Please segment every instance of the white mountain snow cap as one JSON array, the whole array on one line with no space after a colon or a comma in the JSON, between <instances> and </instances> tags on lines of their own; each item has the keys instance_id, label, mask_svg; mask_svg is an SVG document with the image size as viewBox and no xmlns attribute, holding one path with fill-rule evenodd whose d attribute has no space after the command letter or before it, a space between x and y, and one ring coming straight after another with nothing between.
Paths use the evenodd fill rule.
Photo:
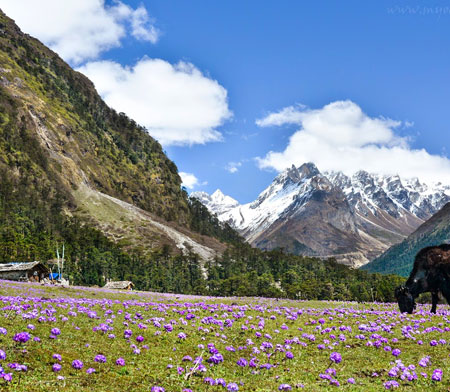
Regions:
<instances>
[{"instance_id":1,"label":"white mountain snow cap","mask_svg":"<svg viewBox=\"0 0 450 392\"><path fill-rule=\"evenodd\" d=\"M238 201L237 201L231 197L223 194L223 192L219 189L217 189L211 196L212 201L219 204L230 206L235 206L239 205Z\"/></svg>"}]
</instances>

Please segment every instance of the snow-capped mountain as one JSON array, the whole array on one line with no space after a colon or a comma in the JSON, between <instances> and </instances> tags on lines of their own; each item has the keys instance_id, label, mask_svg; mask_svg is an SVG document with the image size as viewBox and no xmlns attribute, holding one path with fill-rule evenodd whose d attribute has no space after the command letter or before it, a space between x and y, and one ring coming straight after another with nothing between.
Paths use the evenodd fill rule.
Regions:
<instances>
[{"instance_id":1,"label":"snow-capped mountain","mask_svg":"<svg viewBox=\"0 0 450 392\"><path fill-rule=\"evenodd\" d=\"M223 194L218 188L211 196L205 192L195 192L191 194L202 202L206 206L207 206L209 210L214 212L215 214L220 215L225 212L239 206L239 202L232 198Z\"/></svg>"},{"instance_id":2,"label":"snow-capped mountain","mask_svg":"<svg viewBox=\"0 0 450 392\"><path fill-rule=\"evenodd\" d=\"M293 252L324 257L333 256L343 263L358 266L366 263L394 244L399 242L440 209L446 202L450 201L450 186L441 184L426 184L416 179L402 179L398 176L384 176L360 171L349 177L341 172L320 172L314 164L306 163L297 168L293 166L278 175L269 187L264 190L254 202L240 205L237 201L218 190L210 196L204 192L195 192L191 195L196 197L223 221L227 222L241 233L251 244L266 249L281 247Z\"/></svg>"}]
</instances>

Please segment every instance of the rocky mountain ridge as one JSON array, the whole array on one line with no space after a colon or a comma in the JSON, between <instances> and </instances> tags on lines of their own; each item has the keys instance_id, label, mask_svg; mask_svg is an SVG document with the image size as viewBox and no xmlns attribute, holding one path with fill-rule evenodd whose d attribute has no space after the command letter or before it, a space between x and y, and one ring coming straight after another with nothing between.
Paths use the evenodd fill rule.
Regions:
<instances>
[{"instance_id":1,"label":"rocky mountain ridge","mask_svg":"<svg viewBox=\"0 0 450 392\"><path fill-rule=\"evenodd\" d=\"M442 184L427 184L416 179L402 179L398 176L385 176L359 171L350 177L340 172L322 172L312 163L305 163L298 168L294 166L280 173L266 189L253 202L241 205L235 200L218 190L211 195L204 192L195 192L191 195L203 202L220 220L228 223L239 231L251 244L266 249L281 247L293 252L326 257L333 256L342 262L356 267L366 263L380 254L392 245L401 241L450 200L450 186Z\"/></svg>"}]
</instances>

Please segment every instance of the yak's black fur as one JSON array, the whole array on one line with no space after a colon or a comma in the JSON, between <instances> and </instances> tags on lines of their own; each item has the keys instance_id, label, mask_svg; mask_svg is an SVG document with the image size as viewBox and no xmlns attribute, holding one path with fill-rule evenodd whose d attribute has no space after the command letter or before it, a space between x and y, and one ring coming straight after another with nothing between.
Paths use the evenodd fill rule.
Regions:
<instances>
[{"instance_id":1,"label":"yak's black fur","mask_svg":"<svg viewBox=\"0 0 450 392\"><path fill-rule=\"evenodd\" d=\"M424 248L418 252L415 258L413 269L405 285L396 288L395 295L401 312L412 313L415 307L415 299L420 294L424 292L431 292L432 296L432 307L431 312L436 313L439 292L443 295L450 305L450 244L443 244L443 245Z\"/></svg>"}]
</instances>

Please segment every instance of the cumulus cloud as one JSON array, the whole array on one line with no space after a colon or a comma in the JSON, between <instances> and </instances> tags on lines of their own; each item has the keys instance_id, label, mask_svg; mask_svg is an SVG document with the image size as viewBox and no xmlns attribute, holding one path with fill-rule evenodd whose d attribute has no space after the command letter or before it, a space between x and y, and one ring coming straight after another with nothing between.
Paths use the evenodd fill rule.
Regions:
<instances>
[{"instance_id":1,"label":"cumulus cloud","mask_svg":"<svg viewBox=\"0 0 450 392\"><path fill-rule=\"evenodd\" d=\"M159 32L152 22L145 7L141 6L135 9L118 0L114 1L111 6L107 6L103 0L1 0L1 7L4 12L15 20L22 30L40 39L67 61L78 64L89 59L96 59L101 52L120 46L121 41L128 33L137 39L155 43L159 37Z\"/></svg>"},{"instance_id":2,"label":"cumulus cloud","mask_svg":"<svg viewBox=\"0 0 450 392\"><path fill-rule=\"evenodd\" d=\"M148 129L149 133L165 145L191 145L223 140L222 134L215 129L231 116L227 100L227 92L218 82L207 77L192 64L185 62L172 64L160 59L143 58L131 68L112 61L96 61L102 52L121 45L121 40L127 36L131 36L138 40L156 43L160 33L143 5L134 8L119 0L114 0L108 5L102 0L1 0L1 6L3 11L14 19L24 31L38 38L58 53L61 57L75 65L94 82L97 89L107 103L118 111L123 112Z\"/></svg>"},{"instance_id":3,"label":"cumulus cloud","mask_svg":"<svg viewBox=\"0 0 450 392\"><path fill-rule=\"evenodd\" d=\"M238 172L240 166L241 168L242 164L241 162L229 162L225 168L227 171L233 174L237 172Z\"/></svg>"},{"instance_id":4,"label":"cumulus cloud","mask_svg":"<svg viewBox=\"0 0 450 392\"><path fill-rule=\"evenodd\" d=\"M298 104L297 105L284 108L277 112L271 113L265 117L261 119L256 120L256 124L261 127L274 126L278 126L286 124L300 124L302 116L302 110L306 108L304 105Z\"/></svg>"},{"instance_id":5,"label":"cumulus cloud","mask_svg":"<svg viewBox=\"0 0 450 392\"><path fill-rule=\"evenodd\" d=\"M158 29L151 23L151 20L145 7L141 6L134 10L130 7L128 7L131 18L131 25L132 29L131 33L136 39L144 41L148 41L152 43L157 43L160 33Z\"/></svg>"},{"instance_id":6,"label":"cumulus cloud","mask_svg":"<svg viewBox=\"0 0 450 392\"><path fill-rule=\"evenodd\" d=\"M356 103L349 101L335 101L319 109L310 109L303 107L290 107L269 115L257 121L259 126L280 125L288 123L296 123L301 127L291 136L285 150L280 152L271 151L264 157L256 159L260 168L270 168L280 171L292 165L299 165L305 162L313 162L323 171L333 170L351 174L359 170L384 174L398 174L404 178L417 177L424 181L433 182L438 181L450 183L450 160L444 156L430 154L426 150L412 148L408 138L399 136L395 131L402 126L401 122L382 117L371 117L364 113Z\"/></svg>"},{"instance_id":7,"label":"cumulus cloud","mask_svg":"<svg viewBox=\"0 0 450 392\"><path fill-rule=\"evenodd\" d=\"M216 81L205 76L193 64L182 62L173 65L161 59L152 59L144 57L134 67L126 67L111 61L90 62L78 69L93 81L98 91L109 105L120 112L124 112L139 123L145 126L150 134L157 139L164 145L190 145L222 140L222 134L215 129L231 116L227 100L227 91Z\"/></svg>"},{"instance_id":8,"label":"cumulus cloud","mask_svg":"<svg viewBox=\"0 0 450 392\"><path fill-rule=\"evenodd\" d=\"M182 186L183 186L189 189L192 189L199 185L199 181L197 177L194 174L190 173L183 172L179 172L179 174L182 180Z\"/></svg>"}]
</instances>

